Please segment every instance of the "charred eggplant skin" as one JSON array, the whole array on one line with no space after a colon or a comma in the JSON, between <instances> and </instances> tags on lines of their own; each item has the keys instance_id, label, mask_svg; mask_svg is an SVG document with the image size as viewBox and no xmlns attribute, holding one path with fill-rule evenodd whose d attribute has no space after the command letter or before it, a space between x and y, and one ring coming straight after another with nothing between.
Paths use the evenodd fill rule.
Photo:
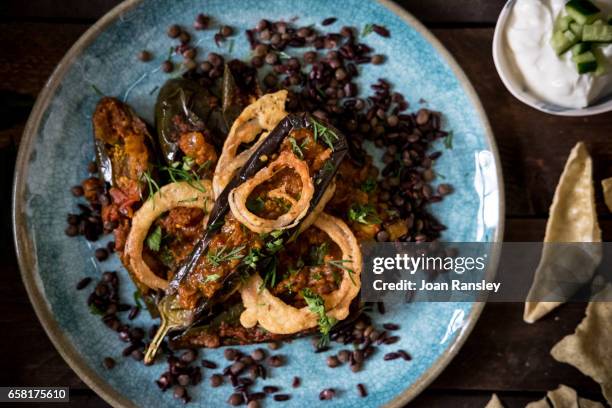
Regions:
<instances>
[{"instance_id":1,"label":"charred eggplant skin","mask_svg":"<svg viewBox=\"0 0 612 408\"><path fill-rule=\"evenodd\" d=\"M223 117L228 131L242 111L247 106L260 96L261 92L256 82L257 74L255 69L238 60L233 60L225 64L222 85L222 109Z\"/></svg>"},{"instance_id":2,"label":"charred eggplant skin","mask_svg":"<svg viewBox=\"0 0 612 408\"><path fill-rule=\"evenodd\" d=\"M346 155L348 148L345 136L337 129L305 113L299 114L290 114L282 120L229 183L218 198L210 214L205 234L196 244L192 252L178 270L169 285L168 294L176 293L180 284L193 270L201 257L205 255L210 241L220 229L229 210L228 196L230 191L252 177L268 164L266 160L261 160L263 156L270 157L279 150L282 143L292 131L305 128L313 130L315 126L323 126L337 136L333 142L333 150L328 160L330 164L322 167L314 176L315 191L310 203L309 211L313 210L319 202L328 186L333 179L340 164ZM240 267L225 277L223 283L224 290L231 292L226 288L230 288L239 282L242 277ZM210 304L207 299L193 311L195 315L200 315ZM299 225L284 231L282 237L287 239L299 230Z\"/></svg>"},{"instance_id":3,"label":"charred eggplant skin","mask_svg":"<svg viewBox=\"0 0 612 408\"><path fill-rule=\"evenodd\" d=\"M175 78L167 81L160 90L155 107L155 123L161 152L168 165L180 159L179 138L182 133L195 131L204 132L214 119L215 112L218 108L218 99L196 81L182 78Z\"/></svg>"},{"instance_id":4,"label":"charred eggplant skin","mask_svg":"<svg viewBox=\"0 0 612 408\"><path fill-rule=\"evenodd\" d=\"M239 114L259 93L256 81L256 72L250 67L238 60L233 60L224 65L224 74L220 86L214 86L206 87L196 80L188 78L177 78L168 80L161 88L155 105L155 120L158 139L162 154L168 165L182 158L178 142L181 134L188 132L201 132L207 134L210 142L217 148L221 149L226 136L234 121Z\"/></svg>"},{"instance_id":5,"label":"charred eggplant skin","mask_svg":"<svg viewBox=\"0 0 612 408\"><path fill-rule=\"evenodd\" d=\"M134 111L126 104L113 97L103 97L97 105L92 119L96 158L100 176L112 188L120 190L126 195L141 198L145 195L146 182L142 179L144 174L152 169L156 160L155 149L155 141L148 130L146 123L136 115Z\"/></svg>"}]
</instances>

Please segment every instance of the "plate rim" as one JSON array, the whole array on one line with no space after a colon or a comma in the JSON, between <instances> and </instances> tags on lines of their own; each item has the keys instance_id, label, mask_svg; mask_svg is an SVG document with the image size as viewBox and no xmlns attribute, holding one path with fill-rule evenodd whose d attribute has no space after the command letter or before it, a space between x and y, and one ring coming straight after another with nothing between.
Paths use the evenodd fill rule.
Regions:
<instances>
[{"instance_id":1,"label":"plate rim","mask_svg":"<svg viewBox=\"0 0 612 408\"><path fill-rule=\"evenodd\" d=\"M126 0L109 11L81 35L60 61L37 97L23 132L16 160L12 193L12 212L13 238L21 276L31 304L39 321L55 348L64 360L86 385L113 407L138 407L134 403L110 385L106 379L96 373L83 358L60 328L44 297L32 247L28 238L24 196L28 166L28 162L36 135L45 112L56 90L77 56L122 14L143 2L145 0ZM504 231L505 211L504 183L498 150L489 121L480 99L467 76L451 54L431 32L409 12L390 0L373 0L399 17L408 25L419 33L441 56L458 80L474 107L484 129L486 142L493 156L496 168L496 178L499 196L498 205L498 221L493 237L493 242L500 242ZM401 408L417 396L437 377L456 355L473 329L485 305L485 302L474 302L472 309L467 317L468 321L454 341L430 367L412 384L384 406L388 408ZM496 273L500 254L494 252L489 268L489 272Z\"/></svg>"}]
</instances>

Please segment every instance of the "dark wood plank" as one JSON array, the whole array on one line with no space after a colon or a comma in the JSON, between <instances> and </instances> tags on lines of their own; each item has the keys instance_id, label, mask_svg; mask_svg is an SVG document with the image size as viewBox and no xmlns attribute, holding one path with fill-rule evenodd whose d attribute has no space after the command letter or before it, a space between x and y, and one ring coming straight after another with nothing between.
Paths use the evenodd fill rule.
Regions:
<instances>
[{"instance_id":1,"label":"dark wood plank","mask_svg":"<svg viewBox=\"0 0 612 408\"><path fill-rule=\"evenodd\" d=\"M460 1L434 0L425 1L419 0L398 0L397 3L427 24L486 24L490 25L494 24L505 0L464 0ZM38 20L42 19L49 20L95 20L99 18L116 5L120 3L120 0L91 0L86 2L79 0L64 0L60 1L48 0L30 0L26 2L21 2L17 0L4 0L0 6L0 13L5 19ZM204 1L201 12L206 12L206 5Z\"/></svg>"},{"instance_id":2,"label":"dark wood plank","mask_svg":"<svg viewBox=\"0 0 612 408\"><path fill-rule=\"evenodd\" d=\"M585 139L594 157L596 181L612 175L612 146L609 142L609 124L612 119L612 113L586 118L564 118L543 114L517 102L506 90L495 72L490 52L492 35L492 29L434 29L435 33L456 58L472 81L485 106L499 147L506 184L507 214L514 217L545 216L568 153L577 141ZM59 27L53 24L28 23L24 24L0 24L0 43L4 47L0 59L0 76L5 80L0 85L0 90L11 91L35 96L67 49L87 27L86 25L63 25ZM608 214L601 198L600 188L597 183L598 211L602 214ZM19 47L20 41L27 37L32 44L32 48Z\"/></svg>"},{"instance_id":3,"label":"dark wood plank","mask_svg":"<svg viewBox=\"0 0 612 408\"><path fill-rule=\"evenodd\" d=\"M451 364L430 387L435 389L492 390L521 391L543 391L562 383L593 395L599 395L599 386L589 378L580 374L576 369L568 365L556 362L549 354L551 347L567 334L571 334L583 317L585 305L576 303L566 304L534 324L527 324L522 321L523 303L488 303L479 321L459 354Z\"/></svg>"}]
</instances>

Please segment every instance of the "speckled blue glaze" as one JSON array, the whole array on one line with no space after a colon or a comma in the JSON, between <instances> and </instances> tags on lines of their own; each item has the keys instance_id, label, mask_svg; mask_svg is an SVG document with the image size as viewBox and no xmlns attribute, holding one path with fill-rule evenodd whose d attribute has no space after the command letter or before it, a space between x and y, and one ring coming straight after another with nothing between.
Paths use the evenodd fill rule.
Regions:
<instances>
[{"instance_id":1,"label":"speckled blue glaze","mask_svg":"<svg viewBox=\"0 0 612 408\"><path fill-rule=\"evenodd\" d=\"M384 39L373 33L364 41L389 57L386 64L364 68L360 81L363 89L380 77L388 78L398 91L402 92L416 110L422 97L427 107L444 112L444 127L454 132L453 150L446 150L435 166L439 179L455 185L455 193L432 210L449 227L443 238L450 241L489 241L495 238L499 219L497 171L485 124L465 85L453 72L448 62L418 31L381 4L359 0L332 2L317 0L285 1L233 0L200 0L171 1L153 0L137 5L120 16L75 58L47 104L28 151L26 170L22 175L26 184L23 197L16 197L16 212L23 211L27 217L26 230L35 261L35 284L61 331L86 367L109 384L113 392L138 406L184 406L172 398L172 392L161 393L154 381L166 368L166 363L157 363L151 368L121 356L123 344L85 306L87 291L75 292L75 284L85 276L98 277L103 270L118 270L121 275L123 300L130 302L134 288L116 259L100 263L91 257L92 248L104 245L106 240L91 245L83 239L69 239L64 236L65 214L76 207L68 189L86 176L86 163L94 156L90 118L99 97L92 87L125 100L144 118L151 121L157 90L168 76L157 68L167 56L170 42L164 34L168 25L174 23L190 26L195 14L202 11L214 16L216 23L229 23L240 31L253 25L261 18L288 19L299 15L299 25L315 24L330 16L339 17L332 30L347 24L361 28L368 23L383 24L391 30L391 38ZM331 369L324 364L327 353L313 355L309 339L296 340L277 351L287 356L288 366L271 370L271 377L265 382L258 381L255 390L266 384L278 385L293 395L283 407L319 406L318 394L322 388L335 387L338 396L329 407L376 407L388 403L419 382L434 366L445 363L441 357L455 347L457 336L468 326L470 314L476 306L471 303L420 303L392 307L384 316L373 314L377 324L391 321L401 323L400 343L379 350L360 373L352 374L347 366ZM207 385L211 370L206 370L203 385L189 389L196 406L221 406L231 391L229 385L214 389ZM193 33L201 52L214 51L228 53L227 44L219 50L212 42L213 30ZM414 360L383 362L382 353L402 348L410 352ZM236 36L232 57L246 57L249 53L246 38L241 34ZM140 49L152 50L155 60L146 64L135 61ZM222 350L205 350L199 355L223 364ZM112 372L102 368L101 361L104 356L113 356L119 364ZM355 388L357 383L366 383L369 397L360 399ZM291 383L294 376L302 377L302 387L292 390ZM151 320L143 313L135 322L145 325Z\"/></svg>"}]
</instances>

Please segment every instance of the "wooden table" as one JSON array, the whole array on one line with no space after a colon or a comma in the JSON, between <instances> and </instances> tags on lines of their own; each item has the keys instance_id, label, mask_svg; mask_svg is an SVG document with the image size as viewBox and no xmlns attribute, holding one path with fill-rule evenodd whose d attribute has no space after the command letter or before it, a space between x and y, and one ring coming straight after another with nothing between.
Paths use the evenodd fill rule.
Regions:
<instances>
[{"instance_id":1,"label":"wooden table","mask_svg":"<svg viewBox=\"0 0 612 408\"><path fill-rule=\"evenodd\" d=\"M0 231L0 260L3 266L0 276L0 319L3 331L0 341L0 385L45 386L70 386L73 405L101 407L106 404L89 389L64 362L47 338L30 305L18 271L10 226L10 199L15 156L26 119L36 97L54 68L67 50L90 25L119 1L115 0L2 0L0 10L0 215L3 227ZM596 180L612 176L612 113L588 118L561 118L540 113L520 103L506 91L496 73L491 56L491 46L495 22L504 0L401 0L401 4L427 25L456 58L471 80L480 96L491 122L502 160L506 192L506 241L537 241L543 238L546 216L558 178L570 149L579 139L586 142L594 158ZM549 350L561 337L572 332L584 313L584 304L566 304L536 325L522 323L522 304L489 304L462 350L440 377L410 405L416 407L483 407L493 391L498 393L508 407L521 407L562 383L576 388L581 395L603 401L598 385L570 366L557 363L550 357ZM612 221L598 190L597 199L605 240L612 238Z\"/></svg>"}]
</instances>

